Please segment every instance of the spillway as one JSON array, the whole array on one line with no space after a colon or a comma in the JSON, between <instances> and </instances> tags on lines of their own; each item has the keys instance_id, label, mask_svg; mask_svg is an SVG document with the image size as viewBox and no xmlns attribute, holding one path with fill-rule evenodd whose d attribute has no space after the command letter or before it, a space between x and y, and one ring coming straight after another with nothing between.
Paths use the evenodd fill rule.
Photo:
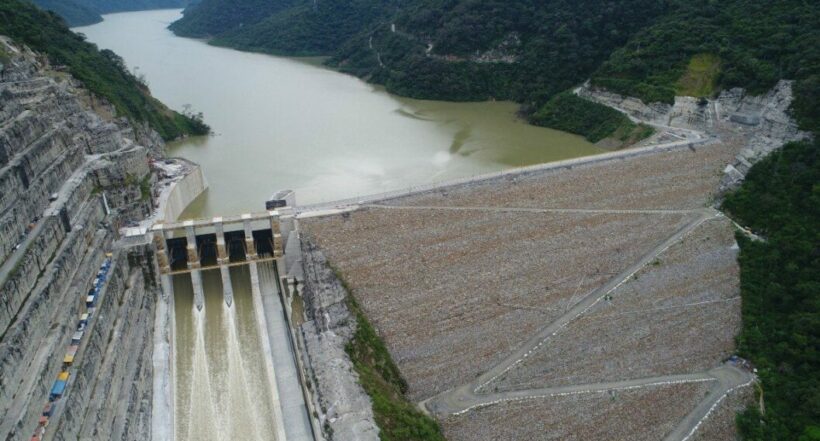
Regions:
<instances>
[{"instance_id":1,"label":"spillway","mask_svg":"<svg viewBox=\"0 0 820 441\"><path fill-rule=\"evenodd\" d=\"M204 307L200 310L196 308L190 274L174 275L176 331L175 340L176 355L175 374L175 440L223 441L240 439L254 441L274 440L276 431L274 427L271 382L264 364L263 354L251 288L249 266L229 268L234 300L229 307L224 298L222 277L219 270L203 271Z\"/></svg>"}]
</instances>

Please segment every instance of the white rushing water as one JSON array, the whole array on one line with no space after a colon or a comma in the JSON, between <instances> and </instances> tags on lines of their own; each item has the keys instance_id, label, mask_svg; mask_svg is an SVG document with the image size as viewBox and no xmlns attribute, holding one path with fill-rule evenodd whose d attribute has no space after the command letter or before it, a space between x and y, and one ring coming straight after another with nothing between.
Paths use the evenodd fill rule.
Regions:
<instances>
[{"instance_id":1,"label":"white rushing water","mask_svg":"<svg viewBox=\"0 0 820 441\"><path fill-rule=\"evenodd\" d=\"M260 349L260 342L250 286L250 276L247 266L230 269L234 300L230 307L224 302L220 271L211 270L202 272L205 305L200 311L194 304L190 276L185 274L174 276L177 314L177 336L175 407L175 439L181 441L226 441L231 440L266 441L274 439L270 380L264 367Z\"/></svg>"}]
</instances>

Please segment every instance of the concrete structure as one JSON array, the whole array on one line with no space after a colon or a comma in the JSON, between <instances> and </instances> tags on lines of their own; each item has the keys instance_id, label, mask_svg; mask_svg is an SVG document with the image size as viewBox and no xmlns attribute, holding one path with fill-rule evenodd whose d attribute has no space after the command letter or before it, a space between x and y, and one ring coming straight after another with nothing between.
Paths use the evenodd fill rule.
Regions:
<instances>
[{"instance_id":1,"label":"concrete structure","mask_svg":"<svg viewBox=\"0 0 820 441\"><path fill-rule=\"evenodd\" d=\"M220 269L224 299L229 307L233 302L233 287L229 270L230 266L249 265L252 295L265 362L265 372L272 394L273 418L276 440L315 440L316 427L307 409L303 381L294 352L294 346L283 304L285 297L277 298L283 291L278 275L284 272L284 235L289 234L293 227L292 192L278 192L284 197L268 202L267 206L278 209L258 213L174 222L155 223L152 227L131 230L123 242L134 245L151 244L162 283L165 317L161 322L172 330L154 343L160 356L155 358L154 372L163 372L162 377L170 380L155 382L154 405L170 415L167 419L157 419L153 427L153 439L171 439L174 432L173 409L174 352L172 342L174 333L172 276L190 274L196 308L202 310L204 306L204 292L202 272L211 269ZM273 262L270 273L260 277L263 262Z\"/></svg>"},{"instance_id":2,"label":"concrete structure","mask_svg":"<svg viewBox=\"0 0 820 441\"><path fill-rule=\"evenodd\" d=\"M165 275L191 273L195 293L197 308L202 309L204 295L201 284L201 270L219 268L221 273L226 304L231 305L233 292L228 267L276 260L283 256L283 246L279 211L268 212L228 217L215 217L209 220L186 220L182 222L162 223L154 225L148 234L157 253L160 272Z\"/></svg>"}]
</instances>

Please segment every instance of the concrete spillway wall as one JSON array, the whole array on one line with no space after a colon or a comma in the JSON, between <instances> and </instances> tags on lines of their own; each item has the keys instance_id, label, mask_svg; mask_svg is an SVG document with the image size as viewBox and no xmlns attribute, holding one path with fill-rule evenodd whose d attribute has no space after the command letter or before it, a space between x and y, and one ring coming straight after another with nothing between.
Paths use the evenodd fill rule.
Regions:
<instances>
[{"instance_id":1,"label":"concrete spillway wall","mask_svg":"<svg viewBox=\"0 0 820 441\"><path fill-rule=\"evenodd\" d=\"M188 162L191 171L173 184L167 196L160 206L161 215L163 220L168 222L177 220L187 207L206 190L207 184L204 174L199 165Z\"/></svg>"}]
</instances>

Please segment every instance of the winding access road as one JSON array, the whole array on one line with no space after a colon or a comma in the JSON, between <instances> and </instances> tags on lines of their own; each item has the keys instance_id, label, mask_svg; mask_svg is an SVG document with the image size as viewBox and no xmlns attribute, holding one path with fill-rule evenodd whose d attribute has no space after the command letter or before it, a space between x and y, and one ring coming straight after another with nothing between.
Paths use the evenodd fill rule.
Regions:
<instances>
[{"instance_id":1,"label":"winding access road","mask_svg":"<svg viewBox=\"0 0 820 441\"><path fill-rule=\"evenodd\" d=\"M462 414L477 408L512 401L618 390L624 390L681 383L714 382L714 386L707 397L698 404L666 437L664 441L686 441L728 393L737 388L750 384L755 378L747 371L729 364L721 366L706 372L635 379L617 380L609 382L530 389L492 393L485 390L488 385L520 364L571 323L625 283L639 271L706 221L724 216L718 210L706 209L683 211L694 215L693 219L608 282L583 298L563 315L543 328L502 361L472 381L433 397L420 403L423 410L441 416ZM619 210L594 210L532 209L539 212L619 212ZM401 207L381 205L370 205L374 208L393 209L423 209L427 208L446 209L439 207ZM658 210L621 210L630 213L645 213L667 212ZM487 210L481 207L449 207L456 210L474 209ZM531 210L527 209L493 208L499 210Z\"/></svg>"}]
</instances>

